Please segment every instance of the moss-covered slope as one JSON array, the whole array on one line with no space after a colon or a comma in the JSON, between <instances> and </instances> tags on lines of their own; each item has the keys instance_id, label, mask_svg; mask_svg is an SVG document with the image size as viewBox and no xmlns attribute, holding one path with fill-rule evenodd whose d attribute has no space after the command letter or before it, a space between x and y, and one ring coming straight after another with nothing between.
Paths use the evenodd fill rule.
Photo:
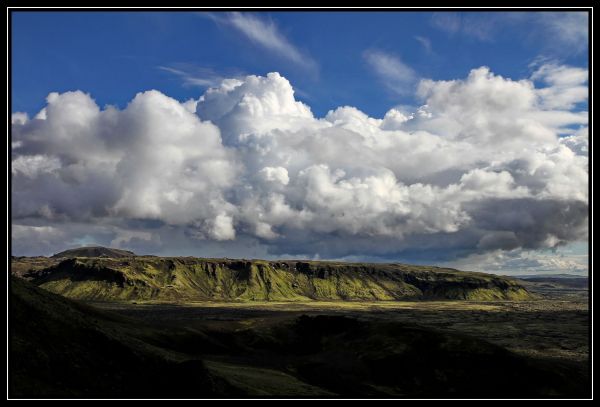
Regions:
<instances>
[{"instance_id":1,"label":"moss-covered slope","mask_svg":"<svg viewBox=\"0 0 600 407\"><path fill-rule=\"evenodd\" d=\"M520 300L530 298L530 294L514 280L489 274L457 271L443 268L394 264L380 264L304 261L279 261L212 259L205 259L185 257L164 258L151 256L139 256L127 258L73 258L41 268L36 263L36 268L24 273L21 259L13 259L13 268L21 269L21 274L43 288L69 297L91 300L135 300L192 301L196 300L251 301L361 300L365 301L412 299L499 300Z\"/></svg>"}]
</instances>

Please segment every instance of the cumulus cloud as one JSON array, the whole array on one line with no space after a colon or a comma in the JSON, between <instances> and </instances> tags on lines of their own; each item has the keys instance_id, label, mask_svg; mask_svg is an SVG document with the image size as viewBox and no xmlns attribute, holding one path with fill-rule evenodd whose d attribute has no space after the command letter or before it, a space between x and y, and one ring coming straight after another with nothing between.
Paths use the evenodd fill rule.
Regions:
<instances>
[{"instance_id":1,"label":"cumulus cloud","mask_svg":"<svg viewBox=\"0 0 600 407\"><path fill-rule=\"evenodd\" d=\"M549 66L536 71L546 87L537 88L532 78L514 80L496 75L487 67L475 69L464 79L447 81L421 80L417 91L423 105L413 111L392 109L382 118L373 118L353 106L340 107L319 118L304 104L296 100L291 84L278 73L225 80L196 99L182 103L154 90L137 94L124 109L98 107L91 96L80 91L50 94L43 112L31 119L22 115L13 116L12 131L13 223L29 229L13 229L15 251L31 252L25 235L45 234L45 241L78 243L85 225L102 241L143 252L264 257L275 256L337 258L416 258L422 255L433 261L507 251L554 248L587 238L588 193L587 113L572 110L573 103L548 103L552 93L565 86L580 86L584 76L574 67ZM55 234L36 227L49 227L64 234ZM582 126L565 136L563 129Z\"/></svg>"},{"instance_id":2,"label":"cumulus cloud","mask_svg":"<svg viewBox=\"0 0 600 407\"><path fill-rule=\"evenodd\" d=\"M22 142L21 147L13 150L13 210L16 218L36 216L80 220L113 216L127 218L157 219L171 224L182 225L199 218L215 217L227 205L223 195L223 187L235 181L236 162L222 144L218 128L207 122L202 122L179 102L156 91L148 91L137 95L123 111L110 107L100 110L90 96L80 92L49 95L45 119L34 119L13 128L13 139Z\"/></svg>"},{"instance_id":3,"label":"cumulus cloud","mask_svg":"<svg viewBox=\"0 0 600 407\"><path fill-rule=\"evenodd\" d=\"M443 263L446 267L452 267L465 270L491 272L495 273L511 275L544 274L561 274L566 273L584 275L588 274L587 254L577 254L568 249L562 248L553 250L539 251L508 248L504 250L497 249L469 255L461 259Z\"/></svg>"},{"instance_id":4,"label":"cumulus cloud","mask_svg":"<svg viewBox=\"0 0 600 407\"><path fill-rule=\"evenodd\" d=\"M264 167L259 173L265 181L276 182L286 186L289 182L289 178L288 173L286 169L282 167Z\"/></svg>"},{"instance_id":5,"label":"cumulus cloud","mask_svg":"<svg viewBox=\"0 0 600 407\"><path fill-rule=\"evenodd\" d=\"M278 73L269 73L266 77L254 76L248 76L243 80L234 79L223 81L219 87L210 89L198 100L196 112L201 119L210 121L218 126L221 131L225 144L236 145L273 130L287 131L302 128L307 121L313 121L313 116L309 107L294 99L294 91L287 80Z\"/></svg>"}]
</instances>

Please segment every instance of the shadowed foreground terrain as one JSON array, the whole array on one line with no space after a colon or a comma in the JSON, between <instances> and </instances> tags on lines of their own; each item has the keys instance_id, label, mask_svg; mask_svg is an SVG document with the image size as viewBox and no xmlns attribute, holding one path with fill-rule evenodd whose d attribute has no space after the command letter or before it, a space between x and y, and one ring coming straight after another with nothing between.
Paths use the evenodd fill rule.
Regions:
<instances>
[{"instance_id":1,"label":"shadowed foreground terrain","mask_svg":"<svg viewBox=\"0 0 600 407\"><path fill-rule=\"evenodd\" d=\"M572 313L560 307L546 311L542 301L536 311L526 302L414 302L246 303L136 304L124 302L78 303L39 288L14 276L11 280L9 392L12 397L261 397L282 396L305 397L499 397L586 397L589 393L586 358L585 327L587 313L581 304L572 306ZM574 354L543 352L544 336L561 334ZM538 339L541 353L515 351L522 339L524 348L534 347L531 329L545 328ZM546 324L557 317L571 321L571 330Z\"/></svg>"},{"instance_id":2,"label":"shadowed foreground terrain","mask_svg":"<svg viewBox=\"0 0 600 407\"><path fill-rule=\"evenodd\" d=\"M140 325L139 330L132 329L129 319L68 300L13 277L11 281L10 312L10 370L9 385L10 395L14 397L110 397L119 396L140 397L158 397L177 394L181 396L210 396L224 392L227 387L223 382L214 381L201 362L172 357L160 349L138 339L132 332L142 333L146 327Z\"/></svg>"}]
</instances>

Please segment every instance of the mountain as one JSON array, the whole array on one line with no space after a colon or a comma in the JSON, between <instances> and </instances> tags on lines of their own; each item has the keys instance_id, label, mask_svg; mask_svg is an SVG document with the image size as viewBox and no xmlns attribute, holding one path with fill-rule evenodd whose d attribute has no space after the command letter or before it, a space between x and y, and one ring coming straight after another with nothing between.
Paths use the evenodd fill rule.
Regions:
<instances>
[{"instance_id":1,"label":"mountain","mask_svg":"<svg viewBox=\"0 0 600 407\"><path fill-rule=\"evenodd\" d=\"M134 252L119 249L109 248L98 246L87 246L85 247L76 248L60 252L50 257L55 258L64 258L87 257L94 257L117 258L126 258L136 256Z\"/></svg>"},{"instance_id":2,"label":"mountain","mask_svg":"<svg viewBox=\"0 0 600 407\"><path fill-rule=\"evenodd\" d=\"M251 301L364 300L442 299L457 300L519 300L532 298L529 292L517 282L509 278L484 273L464 272L452 269L424 266L314 261L283 261L208 259L181 257L136 256L127 258L77 257L59 261L55 258L48 259L48 265L44 268L37 262L36 267L25 271L27 259L13 258L12 270L19 269L21 275L41 287L68 297L90 300L136 300L187 301L218 300L223 301Z\"/></svg>"}]
</instances>

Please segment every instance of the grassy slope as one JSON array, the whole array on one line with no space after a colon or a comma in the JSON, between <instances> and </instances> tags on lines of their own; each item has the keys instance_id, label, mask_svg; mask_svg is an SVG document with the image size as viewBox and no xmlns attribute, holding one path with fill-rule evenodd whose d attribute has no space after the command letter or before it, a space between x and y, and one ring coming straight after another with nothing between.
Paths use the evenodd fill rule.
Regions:
<instances>
[{"instance_id":1,"label":"grassy slope","mask_svg":"<svg viewBox=\"0 0 600 407\"><path fill-rule=\"evenodd\" d=\"M37 285L68 297L92 300L138 300L183 301L205 300L240 301L372 300L426 299L497 300L518 300L531 298L529 293L518 283L508 278L481 273L468 272L432 267L390 264L290 261L271 262L259 260L202 259L185 257L177 258L166 258L138 256L134 258L83 258L69 259L43 270L32 271L29 276ZM16 259L12 268L23 269L22 260Z\"/></svg>"}]
</instances>

